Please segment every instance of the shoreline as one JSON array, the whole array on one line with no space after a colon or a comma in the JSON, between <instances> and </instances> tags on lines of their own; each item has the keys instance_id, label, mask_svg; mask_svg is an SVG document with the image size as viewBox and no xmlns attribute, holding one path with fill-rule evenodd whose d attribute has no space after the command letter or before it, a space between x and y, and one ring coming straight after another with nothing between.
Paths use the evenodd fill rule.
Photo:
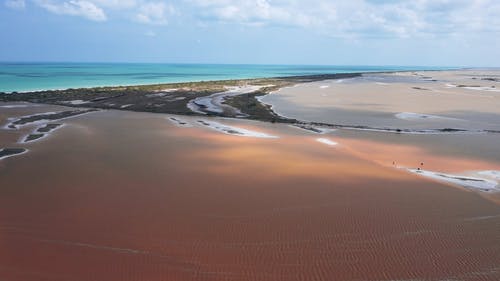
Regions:
<instances>
[{"instance_id":1,"label":"shoreline","mask_svg":"<svg viewBox=\"0 0 500 281\"><path fill-rule=\"evenodd\" d=\"M225 117L238 117L225 111L217 112L206 112L206 114L197 113L191 110L188 105L191 101L201 98L209 98L213 95L225 92L231 87L258 86L254 91L243 92L239 95L232 95L222 98L224 104L231 105L231 101L238 101L243 96L265 95L284 87L303 83L327 80L360 77L362 73L342 73L338 74L328 74L255 79L224 80L203 82L159 84L135 86L109 87L86 88L76 89L39 91L22 93L0 93L0 102L28 102L36 104L47 104L81 108L115 109L119 110L186 115L203 115ZM251 102L258 112L249 113L245 111L256 111L252 108L246 108L234 107L248 115L244 118L256 120L276 122L276 121L293 122L295 120L286 120L273 113L270 109L253 98Z\"/></svg>"},{"instance_id":2,"label":"shoreline","mask_svg":"<svg viewBox=\"0 0 500 281\"><path fill-rule=\"evenodd\" d=\"M74 89L85 89L119 87L130 87L173 84L184 83L194 83L239 80L260 79L277 79L304 76L361 73L373 73L419 71L435 71L460 70L464 67L436 66L400 66L392 65L382 66L370 65L366 66L332 65L280 65L222 64L221 67L229 67L229 72L216 73L216 69L210 69L211 72L202 71L201 73L181 72L185 74L184 78L180 77L174 72L175 76L165 76L161 79L152 79L152 81L131 76L125 79L119 79L112 82L107 79L103 80L99 79L94 79L107 74L106 72L100 73L99 68L89 75L94 75L93 83L81 83L81 81L88 80L83 76L75 76L66 83L50 83L44 87L37 87L37 83L32 84L29 80L17 82L28 86L23 89L19 87L11 86L4 89L0 89L0 93L25 93ZM132 63L131 71L138 71L133 67L136 65L195 66L216 66L219 64L181 64L161 63L157 64L151 63ZM101 64L97 63L97 65L107 65L111 66L122 65L128 65L128 63L105 63ZM61 64L77 65L93 65L96 63L78 63L72 62ZM154 68L153 71L159 71L159 75L163 74L163 71L172 71L167 68L166 70ZM13 67L21 65L31 65L32 63L17 63L13 62ZM8 75L13 75L11 79L16 79L16 72L11 73L7 72ZM0 62L0 68L4 65L11 62ZM238 66L244 67L239 71L233 68ZM53 64L52 63L34 63L36 65ZM124 75L132 74L125 69ZM260 72L255 72L259 66ZM315 68L309 71L310 66ZM61 63L54 63L57 65ZM273 68L280 67L273 70Z\"/></svg>"},{"instance_id":3,"label":"shoreline","mask_svg":"<svg viewBox=\"0 0 500 281\"><path fill-rule=\"evenodd\" d=\"M436 127L421 129L398 127L376 126L361 124L330 122L321 122L299 119L288 116L275 110L274 106L262 99L267 96L285 89L309 83L357 78L366 75L382 75L403 73L432 72L446 73L448 71L464 71L459 69L451 70L432 70L414 71L416 70L362 72L292 76L269 78L222 80L182 83L174 83L131 86L82 88L76 89L39 91L20 93L0 93L0 102L28 102L36 104L44 104L57 105L78 108L111 109L129 111L184 115L189 116L221 117L226 118L255 120L274 123L276 122L320 129L340 129L370 131L399 134L499 134L500 130L495 130L480 128L469 129L458 127ZM195 104L197 109L193 110Z\"/></svg>"},{"instance_id":4,"label":"shoreline","mask_svg":"<svg viewBox=\"0 0 500 281\"><path fill-rule=\"evenodd\" d=\"M114 84L98 86L78 87L55 88L47 89L37 89L22 91L0 91L0 95L5 94L25 94L43 92L77 90L105 89L116 88L139 87L144 87L165 86L182 84L205 83L216 83L238 81L244 81L274 79L298 79L305 78L305 79L324 76L347 75L381 74L401 73L414 72L445 71L476 70L480 70L484 68L447 68L445 69L431 69L397 70L378 71L378 70L371 71L351 72L323 73L317 74L274 76L269 76L242 78L226 79L204 80L193 80L173 82L144 84L145 83L119 84ZM328 77L323 80L330 80Z\"/></svg>"}]
</instances>

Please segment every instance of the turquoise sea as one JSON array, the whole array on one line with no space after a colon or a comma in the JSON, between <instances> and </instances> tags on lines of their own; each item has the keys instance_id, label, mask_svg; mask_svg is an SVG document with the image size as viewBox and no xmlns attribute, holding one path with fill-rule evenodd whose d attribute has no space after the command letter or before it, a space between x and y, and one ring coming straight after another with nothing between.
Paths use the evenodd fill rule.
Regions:
<instances>
[{"instance_id":1,"label":"turquoise sea","mask_svg":"<svg viewBox=\"0 0 500 281\"><path fill-rule=\"evenodd\" d=\"M341 73L382 71L418 70L434 70L445 69L446 67L387 66L330 66L298 65L228 65L206 64L166 64L144 63L0 63L0 92L18 92L42 90L124 85L132 85L166 83L231 79L271 77L301 75Z\"/></svg>"}]
</instances>

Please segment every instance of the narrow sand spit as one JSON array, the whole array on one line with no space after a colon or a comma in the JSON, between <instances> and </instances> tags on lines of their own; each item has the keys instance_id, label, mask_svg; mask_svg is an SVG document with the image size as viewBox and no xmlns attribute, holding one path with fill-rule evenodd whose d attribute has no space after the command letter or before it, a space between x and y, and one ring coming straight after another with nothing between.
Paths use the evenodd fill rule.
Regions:
<instances>
[{"instance_id":1,"label":"narrow sand spit","mask_svg":"<svg viewBox=\"0 0 500 281\"><path fill-rule=\"evenodd\" d=\"M327 138L317 138L316 141L330 146L336 146L338 143L331 140Z\"/></svg>"},{"instance_id":2,"label":"narrow sand spit","mask_svg":"<svg viewBox=\"0 0 500 281\"><path fill-rule=\"evenodd\" d=\"M320 134L324 134L336 131L335 129L326 128L312 125L308 124L296 124L294 125L289 125L292 127L297 128L308 131L313 133Z\"/></svg>"},{"instance_id":3,"label":"narrow sand spit","mask_svg":"<svg viewBox=\"0 0 500 281\"><path fill-rule=\"evenodd\" d=\"M173 124L179 127L192 127L192 124L189 122L185 120L180 118L181 117L168 117L167 120L171 121Z\"/></svg>"},{"instance_id":4,"label":"narrow sand spit","mask_svg":"<svg viewBox=\"0 0 500 281\"><path fill-rule=\"evenodd\" d=\"M462 85L446 84L446 87L451 88L458 88L470 90L481 91L496 92L500 92L500 89L499 89L494 86L486 87L487 86L466 85Z\"/></svg>"},{"instance_id":5,"label":"narrow sand spit","mask_svg":"<svg viewBox=\"0 0 500 281\"><path fill-rule=\"evenodd\" d=\"M488 171L480 171L477 173L483 176L497 180L500 180L500 171L497 171L492 170Z\"/></svg>"},{"instance_id":6,"label":"narrow sand spit","mask_svg":"<svg viewBox=\"0 0 500 281\"><path fill-rule=\"evenodd\" d=\"M36 107L40 105L29 103L24 103L22 104L16 104L0 105L0 108L8 109L25 108L32 107Z\"/></svg>"},{"instance_id":7,"label":"narrow sand spit","mask_svg":"<svg viewBox=\"0 0 500 281\"><path fill-rule=\"evenodd\" d=\"M240 136L244 137L265 138L278 138L278 136L271 135L264 133L250 130L238 127L232 126L224 125L218 122L206 120L198 120L197 122L202 125L216 131L221 132L225 134Z\"/></svg>"},{"instance_id":8,"label":"narrow sand spit","mask_svg":"<svg viewBox=\"0 0 500 281\"><path fill-rule=\"evenodd\" d=\"M442 116L427 114L416 113L410 112L403 112L395 114L395 117L399 119L407 120L411 121L412 120L424 120L435 119L439 119L458 120L455 118L451 118Z\"/></svg>"},{"instance_id":9,"label":"narrow sand spit","mask_svg":"<svg viewBox=\"0 0 500 281\"><path fill-rule=\"evenodd\" d=\"M484 192L500 192L500 187L498 182L488 179L478 177L474 177L461 175L448 174L437 172L418 169L406 169L409 171L416 174L443 182L449 183L460 186L465 188L479 191ZM481 171L477 174L481 175Z\"/></svg>"},{"instance_id":10,"label":"narrow sand spit","mask_svg":"<svg viewBox=\"0 0 500 281\"><path fill-rule=\"evenodd\" d=\"M61 102L62 104L77 105L87 104L91 102L90 101L78 100L72 100L70 101L63 101Z\"/></svg>"}]
</instances>

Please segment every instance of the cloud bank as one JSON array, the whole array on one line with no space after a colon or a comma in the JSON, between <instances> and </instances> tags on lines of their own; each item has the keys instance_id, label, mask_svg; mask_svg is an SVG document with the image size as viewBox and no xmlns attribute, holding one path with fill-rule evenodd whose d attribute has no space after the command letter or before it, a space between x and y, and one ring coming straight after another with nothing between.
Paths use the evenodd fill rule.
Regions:
<instances>
[{"instance_id":1,"label":"cloud bank","mask_svg":"<svg viewBox=\"0 0 500 281\"><path fill-rule=\"evenodd\" d=\"M494 0L416 0L412 1L400 0L262 0L174 0L170 1L122 0L31 0L34 4L54 14L76 16L90 20L103 22L109 19L108 13L112 11L115 15L122 14L127 18L138 23L153 25L165 25L183 17L186 19L207 24L224 24L261 27L272 26L313 30L334 37L377 37L381 38L390 37L403 38L429 36L453 36L460 34L483 32L500 33L500 1ZM25 0L8 0L4 2L7 7L14 9L23 9L26 5Z\"/></svg>"},{"instance_id":2,"label":"cloud bank","mask_svg":"<svg viewBox=\"0 0 500 281\"><path fill-rule=\"evenodd\" d=\"M313 28L334 36L347 37L356 36L367 37L374 36L385 37L389 36L402 37L451 34L471 32L500 32L500 1L488 0L420 0L411 1L393 0L347 0L342 1L310 0L306 1L292 0L288 1L276 0L185 0L193 7L198 16L204 20L246 25L280 25L303 28Z\"/></svg>"},{"instance_id":3,"label":"cloud bank","mask_svg":"<svg viewBox=\"0 0 500 281\"><path fill-rule=\"evenodd\" d=\"M76 0L60 2L56 2L48 0L39 0L35 2L41 7L52 13L60 15L64 15L79 16L86 18L93 21L106 21L107 19L106 15L102 9L97 6L92 2L83 0Z\"/></svg>"}]
</instances>

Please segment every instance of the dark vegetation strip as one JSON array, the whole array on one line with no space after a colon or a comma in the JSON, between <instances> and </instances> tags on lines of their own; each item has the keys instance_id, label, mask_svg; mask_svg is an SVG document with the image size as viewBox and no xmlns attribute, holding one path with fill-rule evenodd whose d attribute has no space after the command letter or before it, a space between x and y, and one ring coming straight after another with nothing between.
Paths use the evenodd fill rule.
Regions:
<instances>
[{"instance_id":1,"label":"dark vegetation strip","mask_svg":"<svg viewBox=\"0 0 500 281\"><path fill-rule=\"evenodd\" d=\"M26 149L22 148L2 148L4 149L0 149L0 159L2 159L11 156L19 154L26 152Z\"/></svg>"},{"instance_id":2,"label":"dark vegetation strip","mask_svg":"<svg viewBox=\"0 0 500 281\"><path fill-rule=\"evenodd\" d=\"M44 113L22 117L12 122L7 126L12 129L16 129L17 127L42 120L58 120L79 115L87 113L97 111L94 109L91 109L87 110L73 110L54 113Z\"/></svg>"},{"instance_id":3,"label":"dark vegetation strip","mask_svg":"<svg viewBox=\"0 0 500 281\"><path fill-rule=\"evenodd\" d=\"M40 134L36 133L38 134L29 134L23 141L24 143L34 141L39 139L45 136L46 135L42 133Z\"/></svg>"},{"instance_id":4,"label":"dark vegetation strip","mask_svg":"<svg viewBox=\"0 0 500 281\"><path fill-rule=\"evenodd\" d=\"M61 126L63 125L61 124L46 124L45 126L41 127L36 130L37 133L48 133L56 129Z\"/></svg>"}]
</instances>

